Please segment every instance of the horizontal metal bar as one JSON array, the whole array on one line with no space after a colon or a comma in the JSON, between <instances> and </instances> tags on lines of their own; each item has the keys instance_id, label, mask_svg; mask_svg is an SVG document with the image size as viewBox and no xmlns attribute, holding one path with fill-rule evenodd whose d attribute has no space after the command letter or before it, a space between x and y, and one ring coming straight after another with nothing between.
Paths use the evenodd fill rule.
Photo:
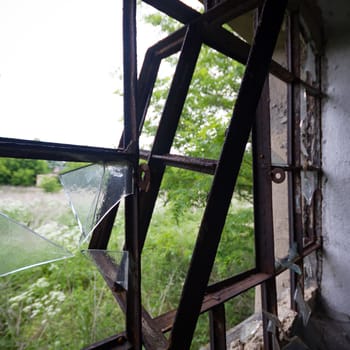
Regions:
<instances>
[{"instance_id":1,"label":"horizontal metal bar","mask_svg":"<svg viewBox=\"0 0 350 350\"><path fill-rule=\"evenodd\" d=\"M254 287L272 277L267 274L259 273L255 273L236 283L230 286L228 286L220 290L208 294L204 297L200 313L206 312L218 305L222 304L228 300L233 298L253 287ZM154 319L159 327L163 332L167 332L172 329L177 310L174 310L169 312Z\"/></svg>"},{"instance_id":2,"label":"horizontal metal bar","mask_svg":"<svg viewBox=\"0 0 350 350\"><path fill-rule=\"evenodd\" d=\"M201 313L206 312L215 307L227 301L268 280L277 276L288 269L284 267L271 274L259 273L254 269L228 279L219 282L214 285L209 286L207 290L207 294L205 295L201 309ZM169 332L172 328L177 310L172 310L153 319L154 324L164 333ZM321 248L321 244L317 242L305 247L301 256L296 257L293 261L295 264L315 251ZM105 340L107 342L112 341L118 337L118 334Z\"/></svg>"},{"instance_id":3,"label":"horizontal metal bar","mask_svg":"<svg viewBox=\"0 0 350 350\"><path fill-rule=\"evenodd\" d=\"M200 313L203 313L208 311L216 306L225 302L272 278L276 277L288 269L286 267L282 267L272 274L268 274L251 271L220 282L217 285L209 286L206 294L203 300L203 302ZM171 331L177 310L173 310L169 312L159 316L154 319L159 328L164 332ZM292 262L297 263L315 251L321 248L321 244L316 242L305 247L301 256L296 257Z\"/></svg>"},{"instance_id":4,"label":"horizontal metal bar","mask_svg":"<svg viewBox=\"0 0 350 350\"><path fill-rule=\"evenodd\" d=\"M132 159L132 154L127 153L125 150L76 145L27 140L8 138L0 138L0 157L24 158L63 161L92 162L119 161Z\"/></svg>"},{"instance_id":5,"label":"horizontal metal bar","mask_svg":"<svg viewBox=\"0 0 350 350\"><path fill-rule=\"evenodd\" d=\"M154 159L161 160L167 165L175 167L208 174L213 175L215 171L217 164L217 160L212 159L198 158L186 156L170 154L162 155L151 154L151 152L143 150L140 150L140 157L144 159L149 159L149 157Z\"/></svg>"},{"instance_id":6,"label":"horizontal metal bar","mask_svg":"<svg viewBox=\"0 0 350 350\"><path fill-rule=\"evenodd\" d=\"M292 171L290 172L297 171L314 171L320 173L322 173L322 168L317 167L309 165L303 166L296 166L285 164L280 164L275 163L271 164L271 169L275 169L277 168L281 169L285 171Z\"/></svg>"}]
</instances>

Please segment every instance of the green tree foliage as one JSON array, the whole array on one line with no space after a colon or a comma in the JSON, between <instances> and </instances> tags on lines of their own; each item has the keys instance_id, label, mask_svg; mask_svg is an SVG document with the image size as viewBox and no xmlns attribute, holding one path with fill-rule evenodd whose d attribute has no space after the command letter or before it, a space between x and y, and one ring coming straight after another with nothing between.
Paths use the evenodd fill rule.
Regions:
<instances>
[{"instance_id":1,"label":"green tree foliage","mask_svg":"<svg viewBox=\"0 0 350 350\"><path fill-rule=\"evenodd\" d=\"M183 110L173 145L172 152L188 156L212 159L218 159L224 142L226 130L230 120L243 73L244 67L240 64L206 46L202 45L200 54ZM177 215L186 208L193 206L203 206L206 200L212 179L212 176L186 172L173 168L168 168L162 186L163 193L167 202L172 204ZM154 135L165 103L172 77L164 73L156 83L144 128L144 132L148 137ZM236 187L237 194L242 198L252 200L252 155L249 147L246 152ZM146 22L156 26L166 33L172 32L178 28L178 23L162 15L154 14L146 16ZM170 68L176 64L176 57L172 57L167 60Z\"/></svg>"},{"instance_id":2,"label":"green tree foliage","mask_svg":"<svg viewBox=\"0 0 350 350\"><path fill-rule=\"evenodd\" d=\"M52 193L53 192L59 192L62 188L58 179L56 176L51 176L43 178L40 184L40 188L41 188L46 192Z\"/></svg>"},{"instance_id":3,"label":"green tree foliage","mask_svg":"<svg viewBox=\"0 0 350 350\"><path fill-rule=\"evenodd\" d=\"M47 162L43 160L20 159L8 158L0 158L0 184L4 185L25 186L31 186L35 184L37 174L44 174L49 172L49 167Z\"/></svg>"}]
</instances>

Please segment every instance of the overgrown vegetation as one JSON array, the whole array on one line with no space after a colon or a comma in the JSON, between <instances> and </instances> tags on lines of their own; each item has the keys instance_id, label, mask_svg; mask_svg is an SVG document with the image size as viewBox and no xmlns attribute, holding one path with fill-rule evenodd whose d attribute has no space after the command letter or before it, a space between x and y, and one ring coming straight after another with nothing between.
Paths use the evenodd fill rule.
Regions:
<instances>
[{"instance_id":1,"label":"overgrown vegetation","mask_svg":"<svg viewBox=\"0 0 350 350\"><path fill-rule=\"evenodd\" d=\"M33 186L36 182L36 176L39 174L46 174L50 172L48 162L41 160L22 159L6 158L0 158L0 184L3 185L26 186Z\"/></svg>"},{"instance_id":2,"label":"overgrown vegetation","mask_svg":"<svg viewBox=\"0 0 350 350\"><path fill-rule=\"evenodd\" d=\"M124 317L96 268L81 253L77 252L74 258L20 272L0 279L0 349L78 349L93 342L124 330ZM182 214L181 225L172 214L170 206L164 206L160 202L154 215L142 258L143 274L142 282L143 292L143 304L154 316L177 307L178 302L193 247L202 210L194 208ZM10 216L29 225L38 232L43 234L47 232L54 233L56 238L72 235L79 236L77 225L68 208L52 194L40 193L41 200L33 203L5 202L6 209L0 204L0 211L5 212ZM254 263L252 226L249 221L251 208L240 207L231 211L230 223L226 228L226 241L218 255L212 281L238 272ZM235 307L228 314L227 322L231 325L238 322L252 312L252 294L247 294L235 300ZM208 327L206 316L202 316L197 329L192 349L197 349L208 341ZM116 221L110 249L121 250L123 231L122 222ZM76 250L76 246L72 245L69 250ZM70 243L75 239L66 241L65 246Z\"/></svg>"},{"instance_id":3,"label":"overgrown vegetation","mask_svg":"<svg viewBox=\"0 0 350 350\"><path fill-rule=\"evenodd\" d=\"M57 192L61 190L61 186L59 180L57 176L49 176L42 178L41 183L40 181L39 187L43 189L46 192Z\"/></svg>"}]
</instances>

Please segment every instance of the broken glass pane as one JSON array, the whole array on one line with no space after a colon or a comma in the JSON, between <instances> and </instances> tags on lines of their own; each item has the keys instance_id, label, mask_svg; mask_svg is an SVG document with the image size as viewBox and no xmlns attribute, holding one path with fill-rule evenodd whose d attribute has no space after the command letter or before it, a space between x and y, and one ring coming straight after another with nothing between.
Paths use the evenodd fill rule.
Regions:
<instances>
[{"instance_id":1,"label":"broken glass pane","mask_svg":"<svg viewBox=\"0 0 350 350\"><path fill-rule=\"evenodd\" d=\"M120 252L104 250L92 249L88 249L86 250L82 250L82 253L90 259L97 267L100 273L105 277L111 280L115 285L115 287L120 287L127 291L128 287L128 252L124 251Z\"/></svg>"},{"instance_id":2,"label":"broken glass pane","mask_svg":"<svg viewBox=\"0 0 350 350\"><path fill-rule=\"evenodd\" d=\"M316 97L312 96L306 92L305 88L301 88L300 99L300 127L301 149L301 160L303 164L319 167L321 158L320 151L320 129L321 131L319 112L319 104Z\"/></svg>"},{"instance_id":3,"label":"broken glass pane","mask_svg":"<svg viewBox=\"0 0 350 350\"><path fill-rule=\"evenodd\" d=\"M309 41L305 40L303 36L301 34L300 39L301 48L300 52L301 56L300 58L301 68L301 79L306 82L310 84L314 84L317 80L316 67L316 57L313 50L311 43Z\"/></svg>"},{"instance_id":4,"label":"broken glass pane","mask_svg":"<svg viewBox=\"0 0 350 350\"><path fill-rule=\"evenodd\" d=\"M276 93L270 95L270 114L271 136L271 147L272 151L271 158L272 163L282 165L288 163L288 113L287 109L288 101L288 85L270 74L269 81L270 89Z\"/></svg>"},{"instance_id":5,"label":"broken glass pane","mask_svg":"<svg viewBox=\"0 0 350 350\"><path fill-rule=\"evenodd\" d=\"M25 226L15 221L9 217L1 213L0 214L0 231L1 243L0 266L0 276L3 276L32 267L66 258L72 257L73 255L60 246L47 239Z\"/></svg>"},{"instance_id":6,"label":"broken glass pane","mask_svg":"<svg viewBox=\"0 0 350 350\"><path fill-rule=\"evenodd\" d=\"M302 318L304 326L306 326L308 323L309 319L311 315L311 310L310 306L306 303L304 299L303 294L300 287L298 286L295 291L294 295L294 299L296 302L298 306L298 310L300 315Z\"/></svg>"},{"instance_id":7,"label":"broken glass pane","mask_svg":"<svg viewBox=\"0 0 350 350\"><path fill-rule=\"evenodd\" d=\"M80 244L84 243L91 235L93 230L102 220L119 202L124 197L132 193L133 189L132 176L132 167L127 163L109 163L105 164L96 164L90 165L65 173L60 176L61 181L70 201L71 206L79 225L81 231Z\"/></svg>"},{"instance_id":8,"label":"broken glass pane","mask_svg":"<svg viewBox=\"0 0 350 350\"><path fill-rule=\"evenodd\" d=\"M307 203L307 205L310 205L312 201L314 193L315 193L317 186L317 180L318 176L316 172L314 171L303 171L301 172L302 192L304 197Z\"/></svg>"},{"instance_id":9,"label":"broken glass pane","mask_svg":"<svg viewBox=\"0 0 350 350\"><path fill-rule=\"evenodd\" d=\"M278 343L277 334L277 329L283 330L282 329L282 325L280 321L277 316L274 315L265 311L263 311L264 314L267 318L269 322L268 321L267 327L267 331L271 333L272 335L273 345L272 349L275 350L280 350L279 341Z\"/></svg>"}]
</instances>

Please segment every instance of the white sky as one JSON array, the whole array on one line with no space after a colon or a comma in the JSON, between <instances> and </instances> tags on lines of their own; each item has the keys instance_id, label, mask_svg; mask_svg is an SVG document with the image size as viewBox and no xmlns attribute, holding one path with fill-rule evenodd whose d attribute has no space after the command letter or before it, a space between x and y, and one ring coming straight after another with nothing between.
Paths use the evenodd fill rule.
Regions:
<instances>
[{"instance_id":1,"label":"white sky","mask_svg":"<svg viewBox=\"0 0 350 350\"><path fill-rule=\"evenodd\" d=\"M114 91L123 87L119 77L122 72L122 25L121 18L122 0L0 0L0 103L1 137L9 137L47 141L110 147L114 147L118 144L121 130L123 112L122 107L122 100ZM144 51L150 44L158 39L152 28L143 26L138 32L140 36L138 41L140 52ZM143 57L143 53L139 56L139 67ZM187 0L192 3L197 0Z\"/></svg>"}]
</instances>

